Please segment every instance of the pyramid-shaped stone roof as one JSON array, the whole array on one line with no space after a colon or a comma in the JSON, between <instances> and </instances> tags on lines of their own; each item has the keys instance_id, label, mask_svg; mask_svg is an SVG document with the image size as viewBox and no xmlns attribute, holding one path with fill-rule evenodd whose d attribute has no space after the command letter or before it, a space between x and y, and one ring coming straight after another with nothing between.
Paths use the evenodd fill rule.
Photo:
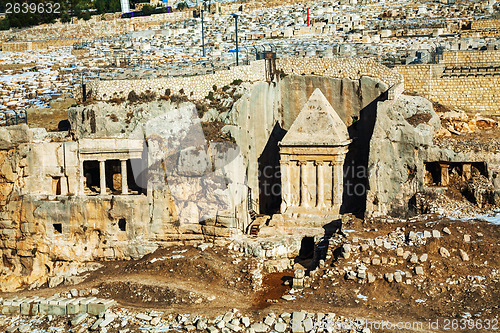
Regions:
<instances>
[{"instance_id":1,"label":"pyramid-shaped stone roof","mask_svg":"<svg viewBox=\"0 0 500 333\"><path fill-rule=\"evenodd\" d=\"M337 113L323 94L320 89L316 89L311 96L299 114L289 130L281 142L281 146L290 146L303 145L312 146L316 145L321 146L342 146L350 143L348 131L346 126Z\"/></svg>"}]
</instances>

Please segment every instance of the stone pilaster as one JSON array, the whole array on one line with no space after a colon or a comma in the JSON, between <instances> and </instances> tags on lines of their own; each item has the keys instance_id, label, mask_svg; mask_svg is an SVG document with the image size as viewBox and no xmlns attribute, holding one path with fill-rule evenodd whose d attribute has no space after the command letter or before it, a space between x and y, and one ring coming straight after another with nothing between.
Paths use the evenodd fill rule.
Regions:
<instances>
[{"instance_id":1,"label":"stone pilaster","mask_svg":"<svg viewBox=\"0 0 500 333\"><path fill-rule=\"evenodd\" d=\"M99 176L100 174L100 193L101 195L105 195L106 193L106 180L105 165L105 161L103 160L99 160L100 171Z\"/></svg>"},{"instance_id":2,"label":"stone pilaster","mask_svg":"<svg viewBox=\"0 0 500 333\"><path fill-rule=\"evenodd\" d=\"M324 171L324 162L322 161L317 161L315 162L316 168L316 207L319 208L324 208L325 206L325 192Z\"/></svg>"},{"instance_id":3,"label":"stone pilaster","mask_svg":"<svg viewBox=\"0 0 500 333\"><path fill-rule=\"evenodd\" d=\"M128 193L128 182L127 175L127 160L121 160L121 191L123 195L129 194Z\"/></svg>"}]
</instances>

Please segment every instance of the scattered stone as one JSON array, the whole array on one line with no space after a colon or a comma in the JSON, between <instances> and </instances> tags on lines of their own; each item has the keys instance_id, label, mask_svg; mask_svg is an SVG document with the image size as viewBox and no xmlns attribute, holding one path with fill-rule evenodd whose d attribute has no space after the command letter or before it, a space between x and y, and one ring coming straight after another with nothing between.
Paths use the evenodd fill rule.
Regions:
<instances>
[{"instance_id":1,"label":"scattered stone","mask_svg":"<svg viewBox=\"0 0 500 333\"><path fill-rule=\"evenodd\" d=\"M418 263L419 258L418 257L416 254L413 254L410 259L410 263L414 264Z\"/></svg>"},{"instance_id":2,"label":"scattered stone","mask_svg":"<svg viewBox=\"0 0 500 333\"><path fill-rule=\"evenodd\" d=\"M445 258L448 258L450 255L449 251L445 248L444 247L440 247L439 250L440 255Z\"/></svg>"},{"instance_id":3,"label":"scattered stone","mask_svg":"<svg viewBox=\"0 0 500 333\"><path fill-rule=\"evenodd\" d=\"M380 258L373 258L371 262L373 266L374 265L380 265L381 263L381 262Z\"/></svg>"},{"instance_id":4,"label":"scattered stone","mask_svg":"<svg viewBox=\"0 0 500 333\"><path fill-rule=\"evenodd\" d=\"M397 272L394 273L394 281L397 283L401 283L402 281L402 277L401 273L397 271Z\"/></svg>"},{"instance_id":5,"label":"scattered stone","mask_svg":"<svg viewBox=\"0 0 500 333\"><path fill-rule=\"evenodd\" d=\"M273 316L269 315L264 319L264 323L269 326L272 326L274 324L275 320L275 318Z\"/></svg>"},{"instance_id":6,"label":"scattered stone","mask_svg":"<svg viewBox=\"0 0 500 333\"><path fill-rule=\"evenodd\" d=\"M140 313L136 315L136 318L140 320L143 320L149 322L152 320L152 317L148 315L141 313Z\"/></svg>"},{"instance_id":7,"label":"scattered stone","mask_svg":"<svg viewBox=\"0 0 500 333\"><path fill-rule=\"evenodd\" d=\"M460 249L459 251L461 259L464 261L469 261L469 257L467 253L464 250Z\"/></svg>"},{"instance_id":8,"label":"scattered stone","mask_svg":"<svg viewBox=\"0 0 500 333\"><path fill-rule=\"evenodd\" d=\"M367 244L362 244L360 248L360 251L364 252L369 250L369 245Z\"/></svg>"},{"instance_id":9,"label":"scattered stone","mask_svg":"<svg viewBox=\"0 0 500 333\"><path fill-rule=\"evenodd\" d=\"M295 299L295 296L291 295L286 294L288 295L283 295L281 298L287 301L291 301Z\"/></svg>"},{"instance_id":10,"label":"scattered stone","mask_svg":"<svg viewBox=\"0 0 500 333\"><path fill-rule=\"evenodd\" d=\"M269 330L269 326L268 326L263 323L255 323L251 325L251 329L252 329L257 333L264 333L268 331Z\"/></svg>"},{"instance_id":11,"label":"scattered stone","mask_svg":"<svg viewBox=\"0 0 500 333\"><path fill-rule=\"evenodd\" d=\"M99 318L99 319L94 322L94 323L90 328L90 330L97 330L99 326L104 320L103 318Z\"/></svg>"},{"instance_id":12,"label":"scattered stone","mask_svg":"<svg viewBox=\"0 0 500 333\"><path fill-rule=\"evenodd\" d=\"M416 241L418 237L416 233L414 231L410 231L408 235L408 240L412 241Z\"/></svg>"},{"instance_id":13,"label":"scattered stone","mask_svg":"<svg viewBox=\"0 0 500 333\"><path fill-rule=\"evenodd\" d=\"M241 318L241 322L245 327L249 327L250 325L250 321L249 317L243 317ZM289 294L288 296L290 296Z\"/></svg>"},{"instance_id":14,"label":"scattered stone","mask_svg":"<svg viewBox=\"0 0 500 333\"><path fill-rule=\"evenodd\" d=\"M437 230L433 230L432 233L432 237L436 238L440 238L441 237L441 233Z\"/></svg>"},{"instance_id":15,"label":"scattered stone","mask_svg":"<svg viewBox=\"0 0 500 333\"><path fill-rule=\"evenodd\" d=\"M385 273L385 279L388 280L386 281L390 283L394 281L394 274L392 273Z\"/></svg>"},{"instance_id":16,"label":"scattered stone","mask_svg":"<svg viewBox=\"0 0 500 333\"><path fill-rule=\"evenodd\" d=\"M443 234L444 233L448 235L451 235L451 232L449 228L448 227L444 227L446 228L443 228L442 232L443 230Z\"/></svg>"},{"instance_id":17,"label":"scattered stone","mask_svg":"<svg viewBox=\"0 0 500 333\"><path fill-rule=\"evenodd\" d=\"M286 331L287 325L285 323L281 322L277 322L274 327L274 328L276 331L281 333Z\"/></svg>"},{"instance_id":18,"label":"scattered stone","mask_svg":"<svg viewBox=\"0 0 500 333\"><path fill-rule=\"evenodd\" d=\"M213 326L211 326L207 328L208 332L211 333L218 333L219 331L218 329Z\"/></svg>"},{"instance_id":19,"label":"scattered stone","mask_svg":"<svg viewBox=\"0 0 500 333\"><path fill-rule=\"evenodd\" d=\"M75 315L71 321L71 325L74 326L76 326L80 324L85 320L87 319L88 315L87 313L81 313L76 315Z\"/></svg>"},{"instance_id":20,"label":"scattered stone","mask_svg":"<svg viewBox=\"0 0 500 333\"><path fill-rule=\"evenodd\" d=\"M423 275L424 271L423 272L423 267L421 266L416 266L414 270L416 275Z\"/></svg>"},{"instance_id":21,"label":"scattered stone","mask_svg":"<svg viewBox=\"0 0 500 333\"><path fill-rule=\"evenodd\" d=\"M53 288L63 283L64 281L64 277L62 276L57 276L53 277L49 277L48 280L48 286L49 288Z\"/></svg>"},{"instance_id":22,"label":"scattered stone","mask_svg":"<svg viewBox=\"0 0 500 333\"><path fill-rule=\"evenodd\" d=\"M426 230L423 232L423 238L430 238L432 236L431 232L430 232Z\"/></svg>"},{"instance_id":23,"label":"scattered stone","mask_svg":"<svg viewBox=\"0 0 500 333\"><path fill-rule=\"evenodd\" d=\"M305 319L302 324L303 324L305 332L310 332L313 328L314 326L312 318L309 317Z\"/></svg>"},{"instance_id":24,"label":"scattered stone","mask_svg":"<svg viewBox=\"0 0 500 333\"><path fill-rule=\"evenodd\" d=\"M419 259L421 263L422 262L426 262L428 258L428 255L425 253L421 255Z\"/></svg>"},{"instance_id":25,"label":"scattered stone","mask_svg":"<svg viewBox=\"0 0 500 333\"><path fill-rule=\"evenodd\" d=\"M302 322L305 318L306 317L306 313L301 311L296 311L298 312L293 312L291 317L294 321L298 321Z\"/></svg>"},{"instance_id":26,"label":"scattered stone","mask_svg":"<svg viewBox=\"0 0 500 333\"><path fill-rule=\"evenodd\" d=\"M398 257L402 257L404 254L404 249L400 247L396 249L396 252Z\"/></svg>"},{"instance_id":27,"label":"scattered stone","mask_svg":"<svg viewBox=\"0 0 500 333\"><path fill-rule=\"evenodd\" d=\"M464 242L468 242L467 243L471 241L471 236L469 234L465 234L464 237Z\"/></svg>"}]
</instances>

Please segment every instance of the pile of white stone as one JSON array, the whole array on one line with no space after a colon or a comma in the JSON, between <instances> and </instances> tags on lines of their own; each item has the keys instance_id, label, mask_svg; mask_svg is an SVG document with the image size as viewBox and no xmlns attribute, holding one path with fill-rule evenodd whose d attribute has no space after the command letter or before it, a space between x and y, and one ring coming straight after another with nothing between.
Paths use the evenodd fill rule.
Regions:
<instances>
[{"instance_id":1,"label":"pile of white stone","mask_svg":"<svg viewBox=\"0 0 500 333\"><path fill-rule=\"evenodd\" d=\"M51 329L70 329L74 332L82 332L95 331L106 332L111 329L125 333L135 329L154 332L172 331L202 332L215 333L249 332L247 333L284 332L302 333L313 332L356 332L369 333L370 329L366 327L364 319L351 319L331 313L309 313L302 311L278 314L270 313L259 320L255 320L235 309L214 318L209 318L201 315L179 314L165 314L158 311L141 312L137 313L121 308L103 312L96 316L85 313L78 314L69 319L50 315L29 320L21 317L8 317L0 316L0 327L5 326L9 332L17 331L24 332L30 332L49 323Z\"/></svg>"}]
</instances>

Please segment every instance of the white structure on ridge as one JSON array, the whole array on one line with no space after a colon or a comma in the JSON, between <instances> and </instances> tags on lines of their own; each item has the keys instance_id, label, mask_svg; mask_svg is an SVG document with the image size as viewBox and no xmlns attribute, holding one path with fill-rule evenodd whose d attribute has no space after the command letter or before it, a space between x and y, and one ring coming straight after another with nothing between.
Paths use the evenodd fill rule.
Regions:
<instances>
[{"instance_id":1,"label":"white structure on ridge","mask_svg":"<svg viewBox=\"0 0 500 333\"><path fill-rule=\"evenodd\" d=\"M123 13L127 13L130 12L130 7L129 0L120 0L121 6L121 10Z\"/></svg>"}]
</instances>

